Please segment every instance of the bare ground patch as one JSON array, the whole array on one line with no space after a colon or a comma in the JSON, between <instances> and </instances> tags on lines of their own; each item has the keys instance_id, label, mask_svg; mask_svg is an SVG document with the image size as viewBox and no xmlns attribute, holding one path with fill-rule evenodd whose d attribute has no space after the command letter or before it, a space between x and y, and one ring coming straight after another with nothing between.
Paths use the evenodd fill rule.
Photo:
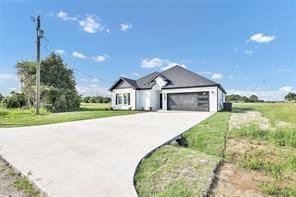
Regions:
<instances>
[{"instance_id":1,"label":"bare ground patch","mask_svg":"<svg viewBox=\"0 0 296 197\"><path fill-rule=\"evenodd\" d=\"M1 159L0 160L0 196L7 197L32 197L43 196L26 178L21 176L21 175L14 171L14 169Z\"/></svg>"},{"instance_id":2,"label":"bare ground patch","mask_svg":"<svg viewBox=\"0 0 296 197\"><path fill-rule=\"evenodd\" d=\"M266 118L262 116L260 112L256 111L252 111L240 109L235 109L235 112L231 114L230 120L229 123L229 128L230 130L240 128L243 126L251 125L252 124L258 124L261 129L265 130L270 129L270 121Z\"/></svg>"},{"instance_id":3,"label":"bare ground patch","mask_svg":"<svg viewBox=\"0 0 296 197\"><path fill-rule=\"evenodd\" d=\"M258 175L256 174L258 173L252 173L248 170L240 168L236 165L232 163L223 163L218 170L216 178L216 184L214 190L212 191L212 195L215 196L246 196L255 197L264 196L258 187L253 177Z\"/></svg>"}]
</instances>

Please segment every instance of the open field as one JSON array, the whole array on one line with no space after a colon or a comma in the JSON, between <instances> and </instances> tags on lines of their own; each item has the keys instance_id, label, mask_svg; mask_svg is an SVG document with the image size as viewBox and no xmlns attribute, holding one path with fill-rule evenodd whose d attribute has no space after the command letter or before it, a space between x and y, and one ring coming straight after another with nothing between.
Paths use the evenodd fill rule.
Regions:
<instances>
[{"instance_id":1,"label":"open field","mask_svg":"<svg viewBox=\"0 0 296 197\"><path fill-rule=\"evenodd\" d=\"M178 196L182 197L199 196L206 193L212 178L214 168L219 162L221 158L224 145L224 138L230 113L224 112L219 112L197 125L185 132L184 136L188 143L188 147L187 148L176 145L167 145L162 147L157 150L149 157L143 160L138 169L135 176L136 186L140 196Z\"/></svg>"},{"instance_id":2,"label":"open field","mask_svg":"<svg viewBox=\"0 0 296 197\"><path fill-rule=\"evenodd\" d=\"M216 195L224 194L247 194L253 196L271 195L278 196L296 196L296 189L295 191L296 180L296 104L292 103L263 103L255 104L235 104L229 123L230 127L227 137L227 141L225 155L226 162L218 175L218 183L215 192ZM247 177L243 186L239 184L240 177ZM227 176L227 173L232 175L232 177Z\"/></svg>"},{"instance_id":3,"label":"open field","mask_svg":"<svg viewBox=\"0 0 296 197\"><path fill-rule=\"evenodd\" d=\"M17 127L26 126L39 125L57 123L72 121L90 119L108 117L114 116L131 114L138 113L137 111L122 111L110 110L110 104L102 103L104 104L96 103L82 103L79 111L70 112L54 113L50 113L45 111L41 111L41 115L35 115L34 109L10 109L0 108L0 127Z\"/></svg>"}]
</instances>

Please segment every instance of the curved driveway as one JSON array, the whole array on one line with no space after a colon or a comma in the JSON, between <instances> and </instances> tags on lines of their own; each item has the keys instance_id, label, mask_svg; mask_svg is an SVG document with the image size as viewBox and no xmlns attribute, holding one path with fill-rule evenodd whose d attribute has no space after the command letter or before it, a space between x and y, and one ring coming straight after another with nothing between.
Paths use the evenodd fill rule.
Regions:
<instances>
[{"instance_id":1,"label":"curved driveway","mask_svg":"<svg viewBox=\"0 0 296 197\"><path fill-rule=\"evenodd\" d=\"M130 115L63 123L49 125L17 128L0 129L0 154L9 162L24 174L33 174L28 177L50 196L108 196L113 197L124 196L131 197L137 195L133 185L133 177L136 166L143 156L158 146L168 141L211 115L213 113L205 112L150 112Z\"/></svg>"}]
</instances>

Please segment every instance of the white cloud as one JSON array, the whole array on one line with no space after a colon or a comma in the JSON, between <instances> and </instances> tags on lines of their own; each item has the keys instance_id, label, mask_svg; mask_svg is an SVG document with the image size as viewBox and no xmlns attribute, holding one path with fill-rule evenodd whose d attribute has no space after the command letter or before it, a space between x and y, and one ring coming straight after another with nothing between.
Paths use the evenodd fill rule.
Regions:
<instances>
[{"instance_id":1,"label":"white cloud","mask_svg":"<svg viewBox=\"0 0 296 197\"><path fill-rule=\"evenodd\" d=\"M96 78L94 78L90 80L92 81L90 82L96 82L100 81Z\"/></svg>"},{"instance_id":2,"label":"white cloud","mask_svg":"<svg viewBox=\"0 0 296 197\"><path fill-rule=\"evenodd\" d=\"M61 10L56 14L57 17L62 19L66 21L76 21L79 20L75 17L71 16L70 17L68 13L64 12Z\"/></svg>"},{"instance_id":3,"label":"white cloud","mask_svg":"<svg viewBox=\"0 0 296 197\"><path fill-rule=\"evenodd\" d=\"M157 67L162 66L167 62L167 60L163 60L159 58L154 58L148 59L150 58L146 58L142 60L141 63L141 67L146 68L153 68Z\"/></svg>"},{"instance_id":4,"label":"white cloud","mask_svg":"<svg viewBox=\"0 0 296 197\"><path fill-rule=\"evenodd\" d=\"M219 80L223 78L223 75L220 73L214 73L211 77L212 79Z\"/></svg>"},{"instance_id":5,"label":"white cloud","mask_svg":"<svg viewBox=\"0 0 296 197\"><path fill-rule=\"evenodd\" d=\"M169 60L165 59L161 59L157 57L153 58L150 59L148 58L144 58L141 62L141 67L146 68L153 68L160 67L160 70L165 70L170 68L176 65L178 65L184 68L186 68L186 65L173 62Z\"/></svg>"},{"instance_id":6,"label":"white cloud","mask_svg":"<svg viewBox=\"0 0 296 197\"><path fill-rule=\"evenodd\" d=\"M98 86L97 84L91 84L90 87L95 88L99 87Z\"/></svg>"},{"instance_id":7,"label":"white cloud","mask_svg":"<svg viewBox=\"0 0 296 197\"><path fill-rule=\"evenodd\" d=\"M83 78L82 77L81 81L85 82L89 81L87 79Z\"/></svg>"},{"instance_id":8,"label":"white cloud","mask_svg":"<svg viewBox=\"0 0 296 197\"><path fill-rule=\"evenodd\" d=\"M284 86L280 88L279 91L290 92L294 89L290 86Z\"/></svg>"},{"instance_id":9,"label":"white cloud","mask_svg":"<svg viewBox=\"0 0 296 197\"><path fill-rule=\"evenodd\" d=\"M269 42L275 39L275 36L267 35L265 35L261 33L257 33L253 35L248 39L255 42L263 43L266 42Z\"/></svg>"},{"instance_id":10,"label":"white cloud","mask_svg":"<svg viewBox=\"0 0 296 197\"><path fill-rule=\"evenodd\" d=\"M72 57L73 56L80 59L86 59L86 56L83 54L79 52L75 51L72 53Z\"/></svg>"},{"instance_id":11,"label":"white cloud","mask_svg":"<svg viewBox=\"0 0 296 197\"><path fill-rule=\"evenodd\" d=\"M6 81L13 80L17 80L17 76L15 74L11 74L7 73L9 74L0 74L0 81Z\"/></svg>"},{"instance_id":12,"label":"white cloud","mask_svg":"<svg viewBox=\"0 0 296 197\"><path fill-rule=\"evenodd\" d=\"M229 75L228 78L232 79L235 78L233 75Z\"/></svg>"},{"instance_id":13,"label":"white cloud","mask_svg":"<svg viewBox=\"0 0 296 197\"><path fill-rule=\"evenodd\" d=\"M108 57L109 59L109 55L105 55L107 54L103 55L98 55L91 58L95 61L93 62L104 62Z\"/></svg>"},{"instance_id":14,"label":"white cloud","mask_svg":"<svg viewBox=\"0 0 296 197\"><path fill-rule=\"evenodd\" d=\"M109 33L111 32L111 30L105 26L101 20L95 15L86 15L85 18L79 17L75 17L71 16L67 13L63 11L59 11L56 15L57 17L62 19L66 21L76 21L82 29L86 32L91 33L95 33L98 31L105 31Z\"/></svg>"},{"instance_id":15,"label":"white cloud","mask_svg":"<svg viewBox=\"0 0 296 197\"><path fill-rule=\"evenodd\" d=\"M141 75L137 73L132 73L135 75L133 76L140 77Z\"/></svg>"},{"instance_id":16,"label":"white cloud","mask_svg":"<svg viewBox=\"0 0 296 197\"><path fill-rule=\"evenodd\" d=\"M123 23L119 25L121 26L120 27L121 31L124 31L125 32L133 28L133 25L129 23Z\"/></svg>"},{"instance_id":17,"label":"white cloud","mask_svg":"<svg viewBox=\"0 0 296 197\"><path fill-rule=\"evenodd\" d=\"M64 50L60 49L56 49L55 52L59 54L64 54L66 52Z\"/></svg>"},{"instance_id":18,"label":"white cloud","mask_svg":"<svg viewBox=\"0 0 296 197\"><path fill-rule=\"evenodd\" d=\"M249 55L253 54L253 51L251 50L245 50L245 52L244 50L245 54Z\"/></svg>"},{"instance_id":19,"label":"white cloud","mask_svg":"<svg viewBox=\"0 0 296 197\"><path fill-rule=\"evenodd\" d=\"M254 94L255 95L256 95L260 98L258 99L262 99L266 101L282 101L286 100L283 98L287 95L288 91L274 90L238 90L231 89L233 90L227 90L227 93L228 95L233 94L238 94L242 96L248 96L248 97ZM296 92L296 90L293 91Z\"/></svg>"},{"instance_id":20,"label":"white cloud","mask_svg":"<svg viewBox=\"0 0 296 197\"><path fill-rule=\"evenodd\" d=\"M90 33L94 33L98 31L104 31L106 30L105 26L104 26L99 18L95 16L88 15L85 19L79 21L79 25L83 28L84 31Z\"/></svg>"}]
</instances>

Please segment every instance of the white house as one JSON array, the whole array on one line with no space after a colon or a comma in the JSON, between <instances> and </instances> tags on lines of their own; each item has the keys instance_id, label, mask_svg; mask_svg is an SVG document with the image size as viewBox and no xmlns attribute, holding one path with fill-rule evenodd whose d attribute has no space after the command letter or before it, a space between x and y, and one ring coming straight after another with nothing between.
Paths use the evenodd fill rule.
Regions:
<instances>
[{"instance_id":1,"label":"white house","mask_svg":"<svg viewBox=\"0 0 296 197\"><path fill-rule=\"evenodd\" d=\"M215 112L221 110L225 101L225 96L226 92L223 87L219 84L206 78L177 65L162 72L154 72L143 77L137 80L134 80L122 77L111 86L110 90L112 94L112 107L115 109L133 109L141 110L139 109L152 110L173 110L196 111L211 111Z\"/></svg>"}]
</instances>

